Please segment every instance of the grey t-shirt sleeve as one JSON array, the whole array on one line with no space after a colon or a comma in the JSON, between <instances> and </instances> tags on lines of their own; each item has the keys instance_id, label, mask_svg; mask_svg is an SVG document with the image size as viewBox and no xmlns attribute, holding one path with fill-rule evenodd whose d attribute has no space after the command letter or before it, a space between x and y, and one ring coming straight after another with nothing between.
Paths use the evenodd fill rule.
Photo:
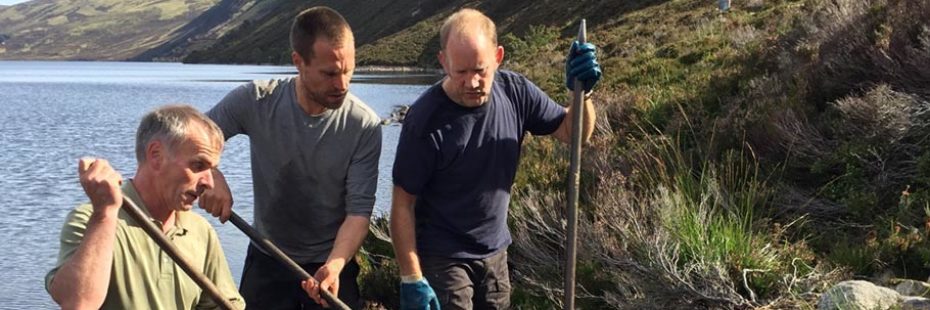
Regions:
<instances>
[{"instance_id":1,"label":"grey t-shirt sleeve","mask_svg":"<svg viewBox=\"0 0 930 310\"><path fill-rule=\"evenodd\" d=\"M369 121L361 133L360 142L352 156L349 166L346 178L346 213L352 215L370 216L374 205L378 179L378 167L382 145L382 136L381 127L377 122Z\"/></svg>"},{"instance_id":2,"label":"grey t-shirt sleeve","mask_svg":"<svg viewBox=\"0 0 930 310\"><path fill-rule=\"evenodd\" d=\"M228 139L238 134L248 134L247 130L250 119L255 114L254 111L256 99L255 91L256 87L253 81L242 85L229 92L229 93L205 114L216 123L224 133L224 139Z\"/></svg>"}]
</instances>

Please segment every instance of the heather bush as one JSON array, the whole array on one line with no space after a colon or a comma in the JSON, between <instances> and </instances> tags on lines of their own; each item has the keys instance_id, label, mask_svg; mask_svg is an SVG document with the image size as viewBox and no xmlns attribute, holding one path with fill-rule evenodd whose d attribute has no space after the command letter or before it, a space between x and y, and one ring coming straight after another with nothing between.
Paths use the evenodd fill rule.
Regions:
<instances>
[{"instance_id":1,"label":"heather bush","mask_svg":"<svg viewBox=\"0 0 930 310\"><path fill-rule=\"evenodd\" d=\"M833 282L854 277L883 281L897 276L925 280L930 268L930 145L930 0L778 0L738 2L724 15L702 1L667 2L629 12L589 29L589 36L598 44L605 76L595 95L598 119L594 138L583 150L578 234L577 306L590 309L814 308L818 295ZM510 252L515 308L546 309L561 306L565 231L565 177L568 149L551 139L528 137L515 183L509 223L515 239ZM534 25L523 36L505 35L501 42L521 54L504 65L524 73L561 102L568 97L561 84L562 55L569 41L564 30L555 41L556 27Z\"/></svg>"}]
</instances>

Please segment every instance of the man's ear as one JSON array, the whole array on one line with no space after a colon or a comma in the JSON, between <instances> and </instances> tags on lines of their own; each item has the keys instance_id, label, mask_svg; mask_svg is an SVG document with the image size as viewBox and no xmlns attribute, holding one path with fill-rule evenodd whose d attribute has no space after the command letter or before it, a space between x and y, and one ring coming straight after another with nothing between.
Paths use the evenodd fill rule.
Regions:
<instances>
[{"instance_id":1,"label":"man's ear","mask_svg":"<svg viewBox=\"0 0 930 310\"><path fill-rule=\"evenodd\" d=\"M154 170L158 171L164 163L167 154L165 145L161 141L156 139L148 143L145 153L146 161Z\"/></svg>"},{"instance_id":2,"label":"man's ear","mask_svg":"<svg viewBox=\"0 0 930 310\"><path fill-rule=\"evenodd\" d=\"M447 65L444 52L441 50L440 50L437 55L438 60L446 74L450 74L450 72L448 68L447 69Z\"/></svg>"},{"instance_id":3,"label":"man's ear","mask_svg":"<svg viewBox=\"0 0 930 310\"><path fill-rule=\"evenodd\" d=\"M496 61L498 65L502 64L502 63L505 53L503 46L498 46L496 52Z\"/></svg>"},{"instance_id":4,"label":"man's ear","mask_svg":"<svg viewBox=\"0 0 930 310\"><path fill-rule=\"evenodd\" d=\"M295 52L297 51L292 51L291 57L292 55L292 63L297 67L302 67L303 65L303 60L299 53Z\"/></svg>"}]
</instances>

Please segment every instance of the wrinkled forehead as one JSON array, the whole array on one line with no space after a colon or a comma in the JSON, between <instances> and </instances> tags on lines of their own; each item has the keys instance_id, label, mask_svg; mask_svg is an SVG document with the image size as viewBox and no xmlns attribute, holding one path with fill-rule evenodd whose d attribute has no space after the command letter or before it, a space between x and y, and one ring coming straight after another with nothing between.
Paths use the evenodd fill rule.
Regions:
<instances>
[{"instance_id":1,"label":"wrinkled forehead","mask_svg":"<svg viewBox=\"0 0 930 310\"><path fill-rule=\"evenodd\" d=\"M224 142L221 134L198 122L194 122L189 126L187 141L193 149L195 154L204 156L213 163L218 163L224 146Z\"/></svg>"},{"instance_id":2,"label":"wrinkled forehead","mask_svg":"<svg viewBox=\"0 0 930 310\"><path fill-rule=\"evenodd\" d=\"M324 58L328 57L331 58L337 55L354 55L355 51L354 43L350 42L343 42L325 39L320 39L315 42L313 46L313 58Z\"/></svg>"},{"instance_id":3,"label":"wrinkled forehead","mask_svg":"<svg viewBox=\"0 0 930 310\"><path fill-rule=\"evenodd\" d=\"M349 29L344 29L340 35L333 37L322 35L318 36L312 44L312 48L317 48L317 46L323 46L334 49L339 48L346 48L350 47L354 49L354 43L355 45L354 37L352 33Z\"/></svg>"},{"instance_id":4,"label":"wrinkled forehead","mask_svg":"<svg viewBox=\"0 0 930 310\"><path fill-rule=\"evenodd\" d=\"M448 43L444 52L447 63L457 69L486 66L495 63L496 47L480 35L470 36L452 37Z\"/></svg>"},{"instance_id":5,"label":"wrinkled forehead","mask_svg":"<svg viewBox=\"0 0 930 310\"><path fill-rule=\"evenodd\" d=\"M477 28L456 28L449 34L449 38L447 38L446 49L456 49L460 50L464 49L477 50L484 50L488 49L492 50L496 48L496 44L489 35Z\"/></svg>"},{"instance_id":6,"label":"wrinkled forehead","mask_svg":"<svg viewBox=\"0 0 930 310\"><path fill-rule=\"evenodd\" d=\"M320 38L312 45L313 53L310 59L308 59L308 63L313 65L332 66L346 65L342 62L348 62L350 67L354 67L355 57L355 48L354 43L350 40L333 40L324 38Z\"/></svg>"}]
</instances>

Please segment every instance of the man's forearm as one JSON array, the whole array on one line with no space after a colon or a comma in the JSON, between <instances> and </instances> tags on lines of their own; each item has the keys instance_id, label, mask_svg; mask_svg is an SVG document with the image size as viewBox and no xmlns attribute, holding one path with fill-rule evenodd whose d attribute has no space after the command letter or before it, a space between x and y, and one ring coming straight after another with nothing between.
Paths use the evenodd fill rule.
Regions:
<instances>
[{"instance_id":1,"label":"man's forearm","mask_svg":"<svg viewBox=\"0 0 930 310\"><path fill-rule=\"evenodd\" d=\"M584 109L584 115L581 128L581 141L586 142L589 140L593 133L596 121L596 115L592 101L589 96L588 98L583 99ZM571 134L574 110L571 103L567 109L566 107L566 113L559 127L553 134L554 137L566 144L571 143Z\"/></svg>"},{"instance_id":2,"label":"man's forearm","mask_svg":"<svg viewBox=\"0 0 930 310\"><path fill-rule=\"evenodd\" d=\"M369 225L369 220L368 216L348 215L338 231L333 249L326 263L338 263L340 268L356 254L368 233Z\"/></svg>"},{"instance_id":3,"label":"man's forearm","mask_svg":"<svg viewBox=\"0 0 930 310\"><path fill-rule=\"evenodd\" d=\"M582 131L581 142L588 142L593 134L595 128L596 120L596 115L593 103L591 97L586 97L588 98L583 99L584 111L582 126Z\"/></svg>"},{"instance_id":4,"label":"man's forearm","mask_svg":"<svg viewBox=\"0 0 930 310\"><path fill-rule=\"evenodd\" d=\"M49 290L51 297L64 309L98 309L102 305L107 293L113 261L113 249L115 241L115 235L118 218L118 209L113 212L96 212L92 214L88 222L84 237L74 254L56 273L50 285Z\"/></svg>"},{"instance_id":5,"label":"man's forearm","mask_svg":"<svg viewBox=\"0 0 930 310\"><path fill-rule=\"evenodd\" d=\"M390 224L392 242L394 249L396 258L398 262L401 276L416 276L418 277L422 275L419 265L419 259L416 250L415 223L414 212L413 212L415 197L407 193L402 188L395 186L394 190Z\"/></svg>"}]
</instances>

